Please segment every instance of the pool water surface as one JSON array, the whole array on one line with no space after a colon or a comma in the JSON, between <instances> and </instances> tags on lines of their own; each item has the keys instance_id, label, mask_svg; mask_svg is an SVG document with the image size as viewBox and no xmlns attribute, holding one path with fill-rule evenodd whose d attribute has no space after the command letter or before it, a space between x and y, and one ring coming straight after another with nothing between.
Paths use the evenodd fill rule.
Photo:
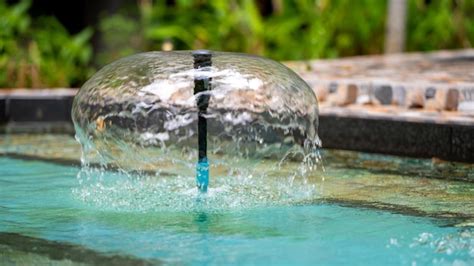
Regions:
<instances>
[{"instance_id":1,"label":"pool water surface","mask_svg":"<svg viewBox=\"0 0 474 266\"><path fill-rule=\"evenodd\" d=\"M72 245L81 249L71 249L71 253L89 254L93 253L99 256L120 256L123 260L120 264L251 265L457 265L474 265L474 232L471 226L455 226L453 219L406 214L326 201L318 192L313 201L293 202L284 201L273 204L259 204L235 207L208 208L213 203L194 195L195 204L186 208L168 208L161 203L155 208L143 208L139 206L143 199L129 198L144 195L139 193L123 195L125 204L109 207L86 200L84 194L89 188L79 182L77 178L80 168L47 162L0 157L0 235L0 264L13 264L26 255L36 253L21 246L32 239L47 241L57 248L63 246L65 250ZM82 259L78 256L68 255L65 260L54 256L55 250L43 251L40 255L56 263L98 263L98 261ZM326 173L342 175L357 176L357 169L333 168L329 165ZM164 198L161 194L153 200L165 202L174 198ZM91 190L95 193L107 193L107 189ZM102 178L118 174L107 171ZM15 245L11 244L15 237L19 239ZM104 200L109 195L101 195ZM472 187L467 186L469 194ZM115 195L114 200L121 200Z\"/></svg>"}]
</instances>

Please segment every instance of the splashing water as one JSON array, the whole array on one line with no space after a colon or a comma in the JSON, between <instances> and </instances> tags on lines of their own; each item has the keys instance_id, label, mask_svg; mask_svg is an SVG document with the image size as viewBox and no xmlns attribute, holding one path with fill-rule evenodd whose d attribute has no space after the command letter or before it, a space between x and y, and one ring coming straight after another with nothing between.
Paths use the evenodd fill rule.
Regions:
<instances>
[{"instance_id":1,"label":"splashing water","mask_svg":"<svg viewBox=\"0 0 474 266\"><path fill-rule=\"evenodd\" d=\"M108 208L141 210L160 209L183 209L196 208L196 204L211 209L293 203L313 199L317 194L318 166L321 160L318 151L320 141L317 135L318 107L315 95L305 82L293 72L281 64L271 60L243 54L212 52L212 66L194 69L191 51L175 52L151 52L136 55L119 60L101 69L82 87L74 101L72 114L77 138L83 149L82 161L83 167L78 176L82 185L74 191L77 196L87 202ZM194 180L196 161L198 157L198 109L196 102L201 95L209 95L209 105L204 115L207 122L207 151L210 163L211 181L209 195L197 197ZM205 76L209 81L210 90L194 94L195 78Z\"/></svg>"},{"instance_id":2,"label":"splashing water","mask_svg":"<svg viewBox=\"0 0 474 266\"><path fill-rule=\"evenodd\" d=\"M412 239L404 239L390 238L389 242L386 246L387 249L395 249L403 253L402 249L410 249L416 251L416 255L411 262L412 265L423 265L427 264L434 265L472 265L474 262L474 233L473 229L468 227L446 234L439 235L427 232L420 233L420 234ZM420 260L420 264L416 262Z\"/></svg>"}]
</instances>

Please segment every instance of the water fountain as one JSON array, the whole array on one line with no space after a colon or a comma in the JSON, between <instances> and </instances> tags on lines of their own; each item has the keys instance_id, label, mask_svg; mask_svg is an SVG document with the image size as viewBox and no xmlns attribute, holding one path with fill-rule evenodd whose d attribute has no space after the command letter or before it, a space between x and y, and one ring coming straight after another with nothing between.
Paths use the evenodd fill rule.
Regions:
<instances>
[{"instance_id":1,"label":"water fountain","mask_svg":"<svg viewBox=\"0 0 474 266\"><path fill-rule=\"evenodd\" d=\"M317 100L313 92L303 80L292 71L280 63L264 58L243 54L207 51L148 52L121 59L101 69L84 85L75 98L73 108L73 119L78 139L83 147L83 165L99 164L106 168L115 168L125 172L156 173L162 178L166 176L187 177L195 175L198 190L205 193L208 189L209 171L218 182L218 176L225 180L219 186L246 187L237 176L249 179L263 179L257 182L251 181L248 186L271 186L264 178L268 178L284 187L290 187L297 183L295 179L300 179L300 186L304 188L309 173L316 168L319 161L318 149L320 142L317 134L318 116ZM286 173L279 167L283 164L291 164L295 167L285 167Z\"/></svg>"},{"instance_id":2,"label":"water fountain","mask_svg":"<svg viewBox=\"0 0 474 266\"><path fill-rule=\"evenodd\" d=\"M379 265L381 261L396 264L474 265L473 216L471 166L427 160L342 151L325 151L325 182L321 182L322 171L314 171L318 165L317 102L311 90L299 77L282 65L273 61L248 55L205 51L165 52L145 53L122 59L102 69L84 85L75 98L73 116L78 139L82 145L82 168L70 164L78 160L80 149L69 135L7 135L0 151L17 152L19 157L9 155L0 157L0 258L8 264L130 264L151 265L172 264L215 265L243 264L328 265Z\"/></svg>"}]
</instances>

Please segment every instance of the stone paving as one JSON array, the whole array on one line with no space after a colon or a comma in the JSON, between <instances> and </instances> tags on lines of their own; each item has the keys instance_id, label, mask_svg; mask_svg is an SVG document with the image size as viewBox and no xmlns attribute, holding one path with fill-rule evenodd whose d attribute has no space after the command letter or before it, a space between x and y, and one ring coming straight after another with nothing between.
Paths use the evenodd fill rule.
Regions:
<instances>
[{"instance_id":1,"label":"stone paving","mask_svg":"<svg viewBox=\"0 0 474 266\"><path fill-rule=\"evenodd\" d=\"M470 123L474 124L474 49L454 51L439 51L431 53L413 53L378 56L367 56L347 58L332 60L319 60L291 62L285 63L303 77L313 89L318 97L320 104L321 113L332 112L344 112L359 113L365 115L392 116L396 115L410 119L421 120L425 118L432 120L435 115L443 121Z\"/></svg>"}]
</instances>

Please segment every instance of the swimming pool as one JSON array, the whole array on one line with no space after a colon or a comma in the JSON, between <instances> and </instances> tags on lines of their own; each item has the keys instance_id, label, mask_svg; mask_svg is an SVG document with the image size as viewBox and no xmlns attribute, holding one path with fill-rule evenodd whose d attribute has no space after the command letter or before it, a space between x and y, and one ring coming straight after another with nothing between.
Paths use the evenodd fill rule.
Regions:
<instances>
[{"instance_id":1,"label":"swimming pool","mask_svg":"<svg viewBox=\"0 0 474 266\"><path fill-rule=\"evenodd\" d=\"M35 264L48 263L71 264L91 264L114 263L122 265L173 264L208 265L316 265L381 265L472 265L474 261L474 232L472 228L474 213L474 173L472 165L340 151L323 151L324 169L318 173L324 178L314 179L315 193L301 201L278 198L273 202L258 199L258 195L248 195L237 201L237 194L232 194L234 202L224 193L217 190L204 199L188 193L185 181L181 199L177 200L177 193L159 194L157 177L139 178L112 171L101 171L101 182L80 182L78 160L79 148L70 135L1 135L0 150L5 156L0 157L0 264ZM189 188L194 188L193 177L189 177ZM113 180L114 184L108 186L105 180Z\"/></svg>"}]
</instances>

